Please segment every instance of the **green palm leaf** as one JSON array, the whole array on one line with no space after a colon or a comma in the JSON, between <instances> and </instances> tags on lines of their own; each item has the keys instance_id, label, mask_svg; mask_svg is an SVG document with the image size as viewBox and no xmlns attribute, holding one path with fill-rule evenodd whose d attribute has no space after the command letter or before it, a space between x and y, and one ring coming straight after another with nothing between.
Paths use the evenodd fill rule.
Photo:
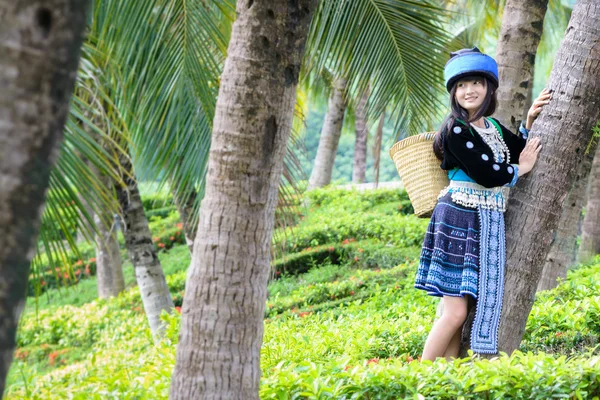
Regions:
<instances>
[{"instance_id":1,"label":"green palm leaf","mask_svg":"<svg viewBox=\"0 0 600 400\"><path fill-rule=\"evenodd\" d=\"M351 99L358 99L369 84L370 89L369 114L372 119L376 118L389 106L397 127L415 133L429 122L443 104L438 100L444 91L442 76L447 54L446 48L452 37L442 26L448 14L446 10L426 1L376 0L336 0L321 2L313 20L307 46L307 69L312 73L328 68L336 75L346 77Z\"/></svg>"}]
</instances>

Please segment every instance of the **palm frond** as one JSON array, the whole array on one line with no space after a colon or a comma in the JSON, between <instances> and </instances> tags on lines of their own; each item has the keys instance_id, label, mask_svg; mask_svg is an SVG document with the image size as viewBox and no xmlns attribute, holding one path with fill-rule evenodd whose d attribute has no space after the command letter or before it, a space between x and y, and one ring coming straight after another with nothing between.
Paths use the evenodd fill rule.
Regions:
<instances>
[{"instance_id":1,"label":"palm frond","mask_svg":"<svg viewBox=\"0 0 600 400\"><path fill-rule=\"evenodd\" d=\"M439 95L444 92L442 76L444 65L447 57L446 48L452 37L443 27L448 11L428 1L396 0L334 0L320 3L311 25L307 48L306 68L310 73L319 72L328 67L335 75L347 77L351 103L370 85L369 117L374 121L388 106L397 129L416 133L425 122L431 119L432 111L442 106Z\"/></svg>"}]
</instances>

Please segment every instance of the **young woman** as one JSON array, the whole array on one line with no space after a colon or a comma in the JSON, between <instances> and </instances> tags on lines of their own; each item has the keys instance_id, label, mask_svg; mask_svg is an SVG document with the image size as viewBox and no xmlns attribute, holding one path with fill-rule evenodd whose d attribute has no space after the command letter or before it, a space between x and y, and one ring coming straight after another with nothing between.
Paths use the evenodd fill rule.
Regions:
<instances>
[{"instance_id":1,"label":"young woman","mask_svg":"<svg viewBox=\"0 0 600 400\"><path fill-rule=\"evenodd\" d=\"M528 131L544 105L549 102L551 95L547 89L543 91L529 110L527 118L516 135L490 116L496 109L496 90L498 86L498 68L494 59L482 53L476 47L453 52L445 68L446 87L450 94L451 112L444 122L434 141L434 150L441 163L441 168L449 171L450 184L441 193L428 227L423 246L415 287L443 299L443 313L433 326L424 347L422 360L434 360L438 357L458 357L462 328L467 315L468 295L477 301L476 314L471 333L471 349L477 353L497 354L497 334L502 304L505 251L504 218L509 188L515 185L518 179L532 169L541 148L539 138L527 139Z\"/></svg>"}]
</instances>

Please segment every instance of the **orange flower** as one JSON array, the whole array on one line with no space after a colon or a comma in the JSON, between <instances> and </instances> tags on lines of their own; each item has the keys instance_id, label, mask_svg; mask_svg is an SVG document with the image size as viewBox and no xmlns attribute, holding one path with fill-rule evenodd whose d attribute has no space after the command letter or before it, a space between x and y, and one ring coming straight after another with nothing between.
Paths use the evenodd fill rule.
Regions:
<instances>
[{"instance_id":1,"label":"orange flower","mask_svg":"<svg viewBox=\"0 0 600 400\"><path fill-rule=\"evenodd\" d=\"M174 241L175 239L174 235L173 237L172 235L170 238L171 241Z\"/></svg>"},{"instance_id":2,"label":"orange flower","mask_svg":"<svg viewBox=\"0 0 600 400\"><path fill-rule=\"evenodd\" d=\"M78 269L75 271L75 275L78 276L81 274L81 269Z\"/></svg>"},{"instance_id":3,"label":"orange flower","mask_svg":"<svg viewBox=\"0 0 600 400\"><path fill-rule=\"evenodd\" d=\"M350 295L354 295L355 293L355 292L353 289L351 292L350 290Z\"/></svg>"},{"instance_id":4,"label":"orange flower","mask_svg":"<svg viewBox=\"0 0 600 400\"><path fill-rule=\"evenodd\" d=\"M359 257L357 256L355 256L354 259L355 262L358 262L359 261Z\"/></svg>"},{"instance_id":5,"label":"orange flower","mask_svg":"<svg viewBox=\"0 0 600 400\"><path fill-rule=\"evenodd\" d=\"M360 248L357 250L361 253L362 253L365 251L361 248Z\"/></svg>"},{"instance_id":6,"label":"orange flower","mask_svg":"<svg viewBox=\"0 0 600 400\"><path fill-rule=\"evenodd\" d=\"M307 311L302 312L298 313L298 316L303 318L304 317L305 317L311 314L311 312Z\"/></svg>"},{"instance_id":7,"label":"orange flower","mask_svg":"<svg viewBox=\"0 0 600 400\"><path fill-rule=\"evenodd\" d=\"M161 242L160 242L157 244L159 248L165 248L165 244Z\"/></svg>"},{"instance_id":8,"label":"orange flower","mask_svg":"<svg viewBox=\"0 0 600 400\"><path fill-rule=\"evenodd\" d=\"M183 223L180 223L176 224L176 227L179 229L183 229Z\"/></svg>"},{"instance_id":9,"label":"orange flower","mask_svg":"<svg viewBox=\"0 0 600 400\"><path fill-rule=\"evenodd\" d=\"M83 261L82 260L78 260L75 264L77 266L83 265Z\"/></svg>"},{"instance_id":10,"label":"orange flower","mask_svg":"<svg viewBox=\"0 0 600 400\"><path fill-rule=\"evenodd\" d=\"M156 242L160 241L160 237L155 237L152 239L155 243Z\"/></svg>"},{"instance_id":11,"label":"orange flower","mask_svg":"<svg viewBox=\"0 0 600 400\"><path fill-rule=\"evenodd\" d=\"M333 247L329 247L329 251L332 252L336 249Z\"/></svg>"},{"instance_id":12,"label":"orange flower","mask_svg":"<svg viewBox=\"0 0 600 400\"><path fill-rule=\"evenodd\" d=\"M367 364L375 364L379 363L379 359L377 358L372 358L367 361Z\"/></svg>"},{"instance_id":13,"label":"orange flower","mask_svg":"<svg viewBox=\"0 0 600 400\"><path fill-rule=\"evenodd\" d=\"M177 313L181 314L181 308L180 306L176 306L175 308L176 312L179 312Z\"/></svg>"},{"instance_id":14,"label":"orange flower","mask_svg":"<svg viewBox=\"0 0 600 400\"><path fill-rule=\"evenodd\" d=\"M45 286L46 284L46 283L43 279L41 282L41 286Z\"/></svg>"},{"instance_id":15,"label":"orange flower","mask_svg":"<svg viewBox=\"0 0 600 400\"><path fill-rule=\"evenodd\" d=\"M96 258L94 257L95 258L91 258L87 261L90 262L96 262Z\"/></svg>"},{"instance_id":16,"label":"orange flower","mask_svg":"<svg viewBox=\"0 0 600 400\"><path fill-rule=\"evenodd\" d=\"M50 353L48 357L49 359L49 363L52 367L55 363L56 359L57 358L59 354L58 351L54 351Z\"/></svg>"}]
</instances>

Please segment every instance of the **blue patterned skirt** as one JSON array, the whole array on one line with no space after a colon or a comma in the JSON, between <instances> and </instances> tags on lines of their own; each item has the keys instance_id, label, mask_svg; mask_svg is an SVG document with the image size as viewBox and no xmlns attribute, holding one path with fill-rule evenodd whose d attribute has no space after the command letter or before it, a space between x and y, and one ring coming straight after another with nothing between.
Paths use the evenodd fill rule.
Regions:
<instances>
[{"instance_id":1,"label":"blue patterned skirt","mask_svg":"<svg viewBox=\"0 0 600 400\"><path fill-rule=\"evenodd\" d=\"M478 210L462 206L453 202L449 193L439 199L433 213L425 237L416 278L415 287L426 291L432 296L463 296L467 294L477 298L478 290L479 263L480 251L480 226Z\"/></svg>"}]
</instances>

